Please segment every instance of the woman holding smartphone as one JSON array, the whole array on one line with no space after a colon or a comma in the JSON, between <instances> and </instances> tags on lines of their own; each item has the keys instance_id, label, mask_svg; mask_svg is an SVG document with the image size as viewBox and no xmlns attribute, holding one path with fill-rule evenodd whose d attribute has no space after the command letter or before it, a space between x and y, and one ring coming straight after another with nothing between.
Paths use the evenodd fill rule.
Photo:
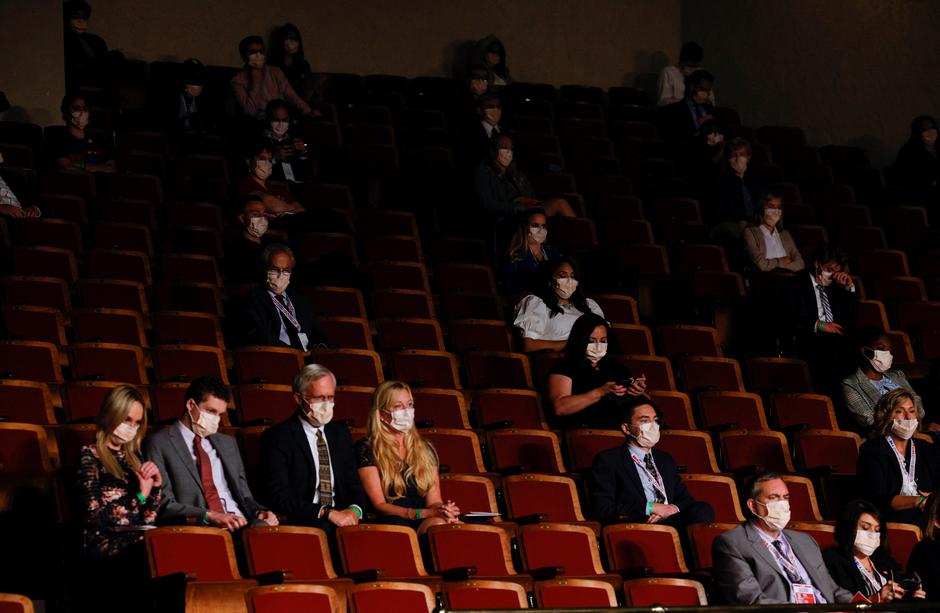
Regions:
<instances>
[{"instance_id":1,"label":"woman holding smartphone","mask_svg":"<svg viewBox=\"0 0 940 613\"><path fill-rule=\"evenodd\" d=\"M609 324L601 317L592 313L581 315L574 323L564 349L564 357L551 371L547 380L548 393L555 418L554 425L565 430L581 428L610 429L620 429L619 405L623 397L644 395L646 388L645 376L632 377L629 369L610 356L616 349Z\"/></svg>"}]
</instances>

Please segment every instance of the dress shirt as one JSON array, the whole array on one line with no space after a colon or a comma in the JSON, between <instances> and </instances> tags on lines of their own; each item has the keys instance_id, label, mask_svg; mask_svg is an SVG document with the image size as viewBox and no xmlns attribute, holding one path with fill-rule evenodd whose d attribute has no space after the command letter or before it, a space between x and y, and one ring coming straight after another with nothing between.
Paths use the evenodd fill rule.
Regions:
<instances>
[{"instance_id":1,"label":"dress shirt","mask_svg":"<svg viewBox=\"0 0 940 613\"><path fill-rule=\"evenodd\" d=\"M488 138L492 138L494 130L496 134L500 134L501 130L498 124L495 126L484 120L481 120L481 124L485 131Z\"/></svg>"},{"instance_id":2,"label":"dress shirt","mask_svg":"<svg viewBox=\"0 0 940 613\"><path fill-rule=\"evenodd\" d=\"M314 462L314 469L313 474L317 476L319 486L319 454L317 446L317 432L320 432L324 441L327 445L327 450L329 454L329 447L323 426L315 427L306 419L298 415L297 417L301 422L305 435L310 446ZM317 486L312 502L319 503L320 493ZM335 483L331 458L330 465L330 479L331 483Z\"/></svg>"},{"instance_id":3,"label":"dress shirt","mask_svg":"<svg viewBox=\"0 0 940 613\"><path fill-rule=\"evenodd\" d=\"M765 250L765 258L770 259L787 257L787 253L782 241L779 231L775 228L769 231L765 224L761 224L760 228L764 236Z\"/></svg>"},{"instance_id":4,"label":"dress shirt","mask_svg":"<svg viewBox=\"0 0 940 613\"><path fill-rule=\"evenodd\" d=\"M641 466L645 467L645 459L650 450L637 447L631 444L628 447L631 456L639 462L639 466L634 462L634 467L639 476L647 502L655 502L656 494L652 481L646 471ZM663 504L669 504L668 499Z\"/></svg>"},{"instance_id":5,"label":"dress shirt","mask_svg":"<svg viewBox=\"0 0 940 613\"><path fill-rule=\"evenodd\" d=\"M224 510L229 513L244 517L235 500L227 483L222 462L215 448L207 438L202 438L201 445L209 459L211 466L212 478L217 490ZM195 435L193 431L185 426L182 421L178 421L177 425L182 435L194 464L198 468L198 464L194 447Z\"/></svg>"},{"instance_id":6,"label":"dress shirt","mask_svg":"<svg viewBox=\"0 0 940 613\"><path fill-rule=\"evenodd\" d=\"M280 324L278 339L280 341L289 347L291 346L291 341L286 328L284 318L279 311L277 311ZM275 293L269 290L267 291L272 301L278 300Z\"/></svg>"},{"instance_id":7,"label":"dress shirt","mask_svg":"<svg viewBox=\"0 0 940 613\"><path fill-rule=\"evenodd\" d=\"M810 271L809 275L810 275L814 290L814 295L817 306L817 319L821 321L826 321L825 316L824 309L819 297L819 287L823 287L817 281L814 273ZM854 285L846 290L854 293L855 290ZM832 308L832 301L830 298L830 308ZM834 280L830 287L835 286ZM833 318L835 317L835 313L833 313Z\"/></svg>"},{"instance_id":8,"label":"dress shirt","mask_svg":"<svg viewBox=\"0 0 940 613\"><path fill-rule=\"evenodd\" d=\"M896 389L901 388L902 386L884 374L880 380L873 380L869 379L870 384L883 396L890 391Z\"/></svg>"},{"instance_id":9,"label":"dress shirt","mask_svg":"<svg viewBox=\"0 0 940 613\"><path fill-rule=\"evenodd\" d=\"M755 529L766 544L767 543L768 549L776 549L772 542L780 540L784 542L784 549L790 551L791 555L790 559L793 563L797 572L806 581L811 583L812 579L807 571L790 545L782 531L777 538L774 538L759 528ZM817 604L824 604L827 602L815 585L813 585L813 590ZM771 554L784 576L787 574L774 553ZM791 602L795 602L795 593L791 586Z\"/></svg>"}]
</instances>

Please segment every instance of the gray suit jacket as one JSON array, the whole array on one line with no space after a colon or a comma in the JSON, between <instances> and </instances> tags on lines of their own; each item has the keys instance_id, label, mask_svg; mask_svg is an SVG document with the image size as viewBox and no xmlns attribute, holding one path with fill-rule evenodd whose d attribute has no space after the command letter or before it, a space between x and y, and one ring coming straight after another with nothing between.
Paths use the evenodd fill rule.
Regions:
<instances>
[{"instance_id":1,"label":"gray suit jacket","mask_svg":"<svg viewBox=\"0 0 940 613\"><path fill-rule=\"evenodd\" d=\"M163 502L158 520L162 523L178 523L190 516L203 517L208 510L199 475L191 454L178 428L178 423L173 424L146 438L144 444L144 456L157 465L163 478ZM235 439L227 435L218 433L207 438L215 448L221 460L227 484L242 514L250 522L265 508L255 501L249 489L244 466Z\"/></svg>"},{"instance_id":2,"label":"gray suit jacket","mask_svg":"<svg viewBox=\"0 0 940 613\"><path fill-rule=\"evenodd\" d=\"M869 427L873 425L875 406L881 398L881 394L871 383L864 371L860 368L841 382L846 405L859 425L865 427ZM924 418L924 411L920 397L914 391L903 372L898 369L890 369L883 374L898 384L912 394L917 408L919 417Z\"/></svg>"},{"instance_id":3,"label":"gray suit jacket","mask_svg":"<svg viewBox=\"0 0 940 613\"><path fill-rule=\"evenodd\" d=\"M752 523L748 522L716 538L713 543L714 576L724 598L730 604L785 604L790 602L790 585ZM808 573L815 588L819 590L828 603L846 603L851 601L853 594L838 586L831 577L822 558L818 545L811 536L797 531L785 530L785 534L795 554Z\"/></svg>"}]
</instances>

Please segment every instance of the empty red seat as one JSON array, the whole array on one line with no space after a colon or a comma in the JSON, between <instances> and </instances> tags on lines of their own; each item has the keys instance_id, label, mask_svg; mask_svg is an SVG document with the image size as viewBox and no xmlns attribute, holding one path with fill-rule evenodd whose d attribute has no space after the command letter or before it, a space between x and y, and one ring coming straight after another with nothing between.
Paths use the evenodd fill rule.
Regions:
<instances>
[{"instance_id":1,"label":"empty red seat","mask_svg":"<svg viewBox=\"0 0 940 613\"><path fill-rule=\"evenodd\" d=\"M16 594L0 594L0 612L5 613L33 613L35 611L32 600L24 596Z\"/></svg>"},{"instance_id":2,"label":"empty red seat","mask_svg":"<svg viewBox=\"0 0 940 613\"><path fill-rule=\"evenodd\" d=\"M767 470L784 473L794 473L786 437L781 432L771 431L733 430L721 432L719 436L722 450L723 463L725 468L731 471L748 466L756 465Z\"/></svg>"},{"instance_id":3,"label":"empty red seat","mask_svg":"<svg viewBox=\"0 0 940 613\"><path fill-rule=\"evenodd\" d=\"M685 473L681 475L682 480L692 497L697 500L707 502L711 505L715 513L715 522L740 522L744 521L735 481L729 477L721 475Z\"/></svg>"},{"instance_id":4,"label":"empty red seat","mask_svg":"<svg viewBox=\"0 0 940 613\"><path fill-rule=\"evenodd\" d=\"M513 429L488 431L487 440L494 469L499 470L514 467L524 467L527 472L560 473L565 472L557 436L552 432L544 430Z\"/></svg>"},{"instance_id":5,"label":"empty red seat","mask_svg":"<svg viewBox=\"0 0 940 613\"><path fill-rule=\"evenodd\" d=\"M690 398L686 393L668 390L647 389L647 394L653 401L661 414L660 418L665 426L672 428L687 430L693 430L697 429L692 413Z\"/></svg>"},{"instance_id":6,"label":"empty red seat","mask_svg":"<svg viewBox=\"0 0 940 613\"><path fill-rule=\"evenodd\" d=\"M427 272L423 264L414 262L383 261L369 263L366 267L366 271L371 281L373 289L378 290L391 288L417 290L426 292L430 290L428 282Z\"/></svg>"},{"instance_id":7,"label":"empty red seat","mask_svg":"<svg viewBox=\"0 0 940 613\"><path fill-rule=\"evenodd\" d=\"M690 391L714 388L725 391L741 391L745 390L738 361L731 358L710 357L702 356L687 356L679 359L679 372L686 391Z\"/></svg>"},{"instance_id":8,"label":"empty red seat","mask_svg":"<svg viewBox=\"0 0 940 613\"><path fill-rule=\"evenodd\" d=\"M837 546L834 535L835 526L827 523L793 521L789 525L790 529L806 533L813 537L821 550L833 548ZM897 555L896 551L893 555Z\"/></svg>"},{"instance_id":9,"label":"empty red seat","mask_svg":"<svg viewBox=\"0 0 940 613\"><path fill-rule=\"evenodd\" d=\"M0 422L0 475L34 475L51 473L55 469L58 458L51 453L46 431L42 426L34 424Z\"/></svg>"},{"instance_id":10,"label":"empty red seat","mask_svg":"<svg viewBox=\"0 0 940 613\"><path fill-rule=\"evenodd\" d=\"M348 573L372 570L380 570L384 579L418 579L428 577L421 556L415 531L411 527L371 524L361 524L353 526L338 527L336 536L344 571Z\"/></svg>"},{"instance_id":11,"label":"empty red seat","mask_svg":"<svg viewBox=\"0 0 940 613\"><path fill-rule=\"evenodd\" d=\"M685 467L688 472L697 473L719 473L711 438L708 433L696 431L670 429L662 431L658 448L671 454L678 466Z\"/></svg>"},{"instance_id":12,"label":"empty red seat","mask_svg":"<svg viewBox=\"0 0 940 613\"><path fill-rule=\"evenodd\" d=\"M228 377L224 356L220 348L195 345L162 345L153 347L151 351L154 366L155 378L159 381L188 381L201 376L214 376L227 383Z\"/></svg>"},{"instance_id":13,"label":"empty red seat","mask_svg":"<svg viewBox=\"0 0 940 613\"><path fill-rule=\"evenodd\" d=\"M783 479L787 485L789 493L789 498L792 521L804 521L817 522L822 520L813 483L808 478L792 475L784 475Z\"/></svg>"},{"instance_id":14,"label":"empty red seat","mask_svg":"<svg viewBox=\"0 0 940 613\"><path fill-rule=\"evenodd\" d=\"M72 381L62 386L60 390L64 407L68 419L72 421L83 420L92 421L97 415L104 400L113 388L122 383L114 381Z\"/></svg>"},{"instance_id":15,"label":"empty red seat","mask_svg":"<svg viewBox=\"0 0 940 613\"><path fill-rule=\"evenodd\" d=\"M915 525L902 523L888 522L886 525L888 534L887 537L891 545L892 555L896 556L898 560L909 560L912 551L914 547L923 537L921 528Z\"/></svg>"},{"instance_id":16,"label":"empty red seat","mask_svg":"<svg viewBox=\"0 0 940 613\"><path fill-rule=\"evenodd\" d=\"M193 575L198 582L241 581L230 533L222 528L171 526L147 531L144 536L152 577L161 577L181 572ZM197 550L200 555L192 555Z\"/></svg>"},{"instance_id":17,"label":"empty red seat","mask_svg":"<svg viewBox=\"0 0 940 613\"><path fill-rule=\"evenodd\" d=\"M56 419L53 409L53 401L49 387L44 383L33 381L10 379L0 379L0 418L4 421L43 425L56 423Z\"/></svg>"},{"instance_id":18,"label":"empty red seat","mask_svg":"<svg viewBox=\"0 0 940 613\"><path fill-rule=\"evenodd\" d=\"M496 490L492 480L488 477L477 475L465 475L445 473L441 475L441 495L443 500L453 500L464 513L478 512L499 514L496 498Z\"/></svg>"},{"instance_id":19,"label":"empty red seat","mask_svg":"<svg viewBox=\"0 0 940 613\"><path fill-rule=\"evenodd\" d=\"M143 353L139 346L114 343L90 343L74 343L69 346L70 366L73 379L87 379L117 381L133 384L146 384L148 380L145 369Z\"/></svg>"},{"instance_id":20,"label":"empty red seat","mask_svg":"<svg viewBox=\"0 0 940 613\"><path fill-rule=\"evenodd\" d=\"M468 412L464 395L458 390L412 387L412 394L416 409L416 419L422 427L425 426L447 428L470 428Z\"/></svg>"},{"instance_id":21,"label":"empty red seat","mask_svg":"<svg viewBox=\"0 0 940 613\"><path fill-rule=\"evenodd\" d=\"M245 384L232 386L234 403L238 410L239 420L242 424L259 420L270 420L276 424L290 417L297 409L297 405L293 395L292 387L286 385L266 384Z\"/></svg>"},{"instance_id":22,"label":"empty red seat","mask_svg":"<svg viewBox=\"0 0 940 613\"><path fill-rule=\"evenodd\" d=\"M691 607L704 606L708 604L704 587L701 583L690 579L668 578L645 578L625 581L623 587L626 606L638 607L665 606L682 607L686 606Z\"/></svg>"},{"instance_id":23,"label":"empty red seat","mask_svg":"<svg viewBox=\"0 0 940 613\"><path fill-rule=\"evenodd\" d=\"M683 556L678 534L674 528L670 526L651 524L619 524L605 527L603 531L604 546L607 553L611 570L623 570L639 567L651 567L655 573L680 573L688 570Z\"/></svg>"},{"instance_id":24,"label":"empty red seat","mask_svg":"<svg viewBox=\"0 0 940 613\"><path fill-rule=\"evenodd\" d=\"M9 305L27 305L54 308L66 315L71 309L71 302L69 286L65 279L53 277L25 276L5 276L0 278L0 290L3 302Z\"/></svg>"},{"instance_id":25,"label":"empty red seat","mask_svg":"<svg viewBox=\"0 0 940 613\"><path fill-rule=\"evenodd\" d=\"M312 361L325 366L335 374L339 385L347 385L376 386L384 380L384 376L378 354L372 351L352 349L325 350L317 349L311 353Z\"/></svg>"},{"instance_id":26,"label":"empty red seat","mask_svg":"<svg viewBox=\"0 0 940 613\"><path fill-rule=\"evenodd\" d=\"M816 467L831 467L836 473L856 473L858 451L861 444L861 438L856 433L836 430L809 429L798 432L795 436L796 458L801 468L808 469Z\"/></svg>"},{"instance_id":27,"label":"empty red seat","mask_svg":"<svg viewBox=\"0 0 940 613\"><path fill-rule=\"evenodd\" d=\"M444 351L443 335L440 326L437 321L430 319L392 318L390 319L380 319L376 321L379 340L384 351L396 351L406 349L415 349L437 351Z\"/></svg>"},{"instance_id":28,"label":"empty red seat","mask_svg":"<svg viewBox=\"0 0 940 613\"><path fill-rule=\"evenodd\" d=\"M92 309L77 309L72 312L72 322L75 333L75 340L81 342L97 342L120 343L135 345L146 347L147 343L144 327L144 320L141 313L133 310L123 309L94 308Z\"/></svg>"},{"instance_id":29,"label":"empty red seat","mask_svg":"<svg viewBox=\"0 0 940 613\"><path fill-rule=\"evenodd\" d=\"M350 613L388 613L388 611L401 611L430 612L435 606L434 592L427 585L382 580L376 583L370 583L358 584L349 588L347 592Z\"/></svg>"},{"instance_id":30,"label":"empty red seat","mask_svg":"<svg viewBox=\"0 0 940 613\"><path fill-rule=\"evenodd\" d=\"M422 435L432 443L438 456L441 466L446 466L452 473L480 473L485 472L479 440L475 432L469 430L433 428L422 431Z\"/></svg>"},{"instance_id":31,"label":"empty red seat","mask_svg":"<svg viewBox=\"0 0 940 613\"><path fill-rule=\"evenodd\" d=\"M422 290L390 289L374 290L371 296L374 311L375 319L400 317L426 319L436 319L435 311L430 293Z\"/></svg>"},{"instance_id":32,"label":"empty red seat","mask_svg":"<svg viewBox=\"0 0 940 613\"><path fill-rule=\"evenodd\" d=\"M319 317L317 323L324 335L329 341L331 345L349 349L356 349L373 350L372 337L368 320L360 318L333 316Z\"/></svg>"},{"instance_id":33,"label":"empty red seat","mask_svg":"<svg viewBox=\"0 0 940 613\"><path fill-rule=\"evenodd\" d=\"M249 613L291 613L297 611L304 611L308 613L333 613L346 610L345 594L327 585L299 584L280 584L253 588L247 591L245 595Z\"/></svg>"},{"instance_id":34,"label":"empty red seat","mask_svg":"<svg viewBox=\"0 0 940 613\"><path fill-rule=\"evenodd\" d=\"M353 428L366 428L371 407L371 400L375 387L361 386L338 385L335 392L334 421L346 421Z\"/></svg>"},{"instance_id":35,"label":"empty red seat","mask_svg":"<svg viewBox=\"0 0 940 613\"><path fill-rule=\"evenodd\" d=\"M79 304L86 308L114 308L134 310L146 316L149 312L148 302L143 284L135 281L130 281L110 279L83 279L76 283L79 297Z\"/></svg>"},{"instance_id":36,"label":"empty red seat","mask_svg":"<svg viewBox=\"0 0 940 613\"><path fill-rule=\"evenodd\" d=\"M812 393L813 389L808 366L803 360L787 358L749 358L747 364L751 391L760 393L773 392Z\"/></svg>"},{"instance_id":37,"label":"empty red seat","mask_svg":"<svg viewBox=\"0 0 940 613\"><path fill-rule=\"evenodd\" d=\"M253 346L237 348L233 353L234 357L236 378L243 383L269 383L283 385L291 385L294 377L303 366L303 354L298 350L286 347L274 347Z\"/></svg>"},{"instance_id":38,"label":"empty red seat","mask_svg":"<svg viewBox=\"0 0 940 613\"><path fill-rule=\"evenodd\" d=\"M837 423L832 401L828 396L813 394L787 393L780 393L771 395L771 415L776 427L781 429L796 425L806 425L812 428L832 430L838 430Z\"/></svg>"},{"instance_id":39,"label":"empty red seat","mask_svg":"<svg viewBox=\"0 0 940 613\"><path fill-rule=\"evenodd\" d=\"M720 357L721 353L716 329L708 326L673 325L666 325L657 327L657 331L664 356L671 357L686 354L696 356L703 356Z\"/></svg>"},{"instance_id":40,"label":"empty red seat","mask_svg":"<svg viewBox=\"0 0 940 613\"><path fill-rule=\"evenodd\" d=\"M498 352L509 352L513 350L511 337L505 321L499 320L477 319L458 319L450 321L450 338L455 352L461 352L473 350L482 350Z\"/></svg>"},{"instance_id":41,"label":"empty red seat","mask_svg":"<svg viewBox=\"0 0 940 613\"><path fill-rule=\"evenodd\" d=\"M521 527L519 534L519 543L523 567L528 570L550 567L562 567L564 577L591 577L606 576L601 565L597 535L590 526L573 524L541 523Z\"/></svg>"},{"instance_id":42,"label":"empty red seat","mask_svg":"<svg viewBox=\"0 0 940 613\"><path fill-rule=\"evenodd\" d=\"M83 249L80 225L74 222L60 219L22 218L12 227L15 231L15 245L30 246L53 247L67 250L76 253L81 253Z\"/></svg>"},{"instance_id":43,"label":"empty red seat","mask_svg":"<svg viewBox=\"0 0 940 613\"><path fill-rule=\"evenodd\" d=\"M474 399L479 425L484 426L500 423L505 423L512 427L527 429L547 428L539 396L535 391L500 388L478 390L474 395Z\"/></svg>"},{"instance_id":44,"label":"empty red seat","mask_svg":"<svg viewBox=\"0 0 940 613\"><path fill-rule=\"evenodd\" d=\"M5 305L2 309L2 317L7 339L12 340L32 340L46 342L60 347L66 344L65 326L62 312L55 308L38 306L27 306L23 305L9 306Z\"/></svg>"},{"instance_id":45,"label":"empty red seat","mask_svg":"<svg viewBox=\"0 0 940 613\"><path fill-rule=\"evenodd\" d=\"M616 607L618 603L615 590L611 584L604 581L585 579L563 578L536 582L535 587L536 601L539 607L552 609L569 608L599 608Z\"/></svg>"},{"instance_id":46,"label":"empty red seat","mask_svg":"<svg viewBox=\"0 0 940 613\"><path fill-rule=\"evenodd\" d=\"M224 342L222 338L221 323L218 317L213 314L188 311L157 311L152 314L154 336L155 344L185 344L211 346L224 348Z\"/></svg>"},{"instance_id":47,"label":"empty red seat","mask_svg":"<svg viewBox=\"0 0 940 613\"><path fill-rule=\"evenodd\" d=\"M739 428L754 430L769 430L761 397L749 392L723 391L721 392L703 392L698 395L698 400L702 426L707 429L730 424L734 424Z\"/></svg>"},{"instance_id":48,"label":"empty red seat","mask_svg":"<svg viewBox=\"0 0 940 613\"><path fill-rule=\"evenodd\" d=\"M467 581L455 582L448 582L444 588L444 599L450 610L470 610L493 609L507 610L528 608L526 589L516 582L472 579Z\"/></svg>"},{"instance_id":49,"label":"empty red seat","mask_svg":"<svg viewBox=\"0 0 940 613\"><path fill-rule=\"evenodd\" d=\"M542 514L546 515L547 521L558 522L583 522L584 518L581 508L576 487L572 479L560 476L547 475L523 474L505 477L503 481L507 512L511 518Z\"/></svg>"},{"instance_id":50,"label":"empty red seat","mask_svg":"<svg viewBox=\"0 0 940 613\"><path fill-rule=\"evenodd\" d=\"M78 270L74 252L66 249L50 247L14 247L10 249L13 257L13 267L12 272L16 275L26 275L40 277L49 277L61 279L68 283L73 283L78 277Z\"/></svg>"},{"instance_id":51,"label":"empty red seat","mask_svg":"<svg viewBox=\"0 0 940 613\"><path fill-rule=\"evenodd\" d=\"M611 329L618 349L622 354L643 355L655 355L655 350L653 344L652 336L649 329L645 326L637 324L612 324Z\"/></svg>"},{"instance_id":52,"label":"empty red seat","mask_svg":"<svg viewBox=\"0 0 940 613\"><path fill-rule=\"evenodd\" d=\"M337 578L331 559L326 534L318 528L287 526L250 527L242 531L245 555L250 574L254 575L283 570L291 572L294 581L317 581L332 580Z\"/></svg>"},{"instance_id":53,"label":"empty red seat","mask_svg":"<svg viewBox=\"0 0 940 613\"><path fill-rule=\"evenodd\" d=\"M361 290L351 288L322 286L302 289L303 294L310 299L317 313L334 316L366 318L367 314Z\"/></svg>"},{"instance_id":54,"label":"empty red seat","mask_svg":"<svg viewBox=\"0 0 940 613\"><path fill-rule=\"evenodd\" d=\"M728 531L737 527L741 524L737 522L732 523L728 522L721 523L716 521L715 523L699 524L693 524L688 527L689 538L696 569L709 570L712 566L712 544L715 538Z\"/></svg>"},{"instance_id":55,"label":"empty red seat","mask_svg":"<svg viewBox=\"0 0 940 613\"><path fill-rule=\"evenodd\" d=\"M622 356L612 356L619 362L630 369L631 376L636 377L645 376L648 389L667 390L676 390L676 385L671 363L668 358L655 356L633 355L626 355Z\"/></svg>"},{"instance_id":56,"label":"empty red seat","mask_svg":"<svg viewBox=\"0 0 940 613\"><path fill-rule=\"evenodd\" d=\"M112 279L134 281L146 286L152 284L150 261L148 254L144 252L112 249L89 249L84 254L85 261L83 271L83 278Z\"/></svg>"},{"instance_id":57,"label":"empty red seat","mask_svg":"<svg viewBox=\"0 0 940 613\"><path fill-rule=\"evenodd\" d=\"M390 365L395 377L417 387L430 387L448 389L461 389L455 357L449 353L439 351L421 350L405 350L391 353L388 357ZM378 385L377 382L370 385Z\"/></svg>"},{"instance_id":58,"label":"empty red seat","mask_svg":"<svg viewBox=\"0 0 940 613\"><path fill-rule=\"evenodd\" d=\"M463 357L463 362L467 377L467 385L472 388L481 388L502 387L516 389L533 389L533 383L528 358L525 354L504 352L484 351L469 351Z\"/></svg>"},{"instance_id":59,"label":"empty red seat","mask_svg":"<svg viewBox=\"0 0 940 613\"><path fill-rule=\"evenodd\" d=\"M482 294L496 294L496 286L492 270L489 266L469 264L456 264L452 263L438 266L436 270L436 282L440 290L445 293L458 291Z\"/></svg>"},{"instance_id":60,"label":"empty red seat","mask_svg":"<svg viewBox=\"0 0 940 613\"><path fill-rule=\"evenodd\" d=\"M161 275L163 282L182 283L204 283L217 286L221 284L221 279L215 258L207 255L189 254L166 254L161 257L160 263L161 267Z\"/></svg>"},{"instance_id":61,"label":"empty red seat","mask_svg":"<svg viewBox=\"0 0 940 613\"><path fill-rule=\"evenodd\" d=\"M638 311L635 299L629 296L612 294L597 294L592 296L602 309L605 315L611 323L635 324L639 324L639 318Z\"/></svg>"}]
</instances>

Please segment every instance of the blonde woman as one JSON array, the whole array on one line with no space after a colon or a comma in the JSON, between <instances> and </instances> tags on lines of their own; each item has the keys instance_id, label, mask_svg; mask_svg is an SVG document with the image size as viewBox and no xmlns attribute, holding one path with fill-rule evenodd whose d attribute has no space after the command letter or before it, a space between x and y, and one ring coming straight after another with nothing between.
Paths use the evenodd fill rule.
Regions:
<instances>
[{"instance_id":1,"label":"blonde woman","mask_svg":"<svg viewBox=\"0 0 940 613\"><path fill-rule=\"evenodd\" d=\"M154 462L141 462L140 449L147 427L146 414L142 394L132 386L122 385L113 389L105 399L96 419L96 442L82 448L80 453L79 486L85 517L87 552L91 558L109 558L142 541L143 530L133 528L154 525L161 500L162 477Z\"/></svg>"},{"instance_id":2,"label":"blonde woman","mask_svg":"<svg viewBox=\"0 0 940 613\"><path fill-rule=\"evenodd\" d=\"M447 523L459 523L459 508L451 501L443 502L441 498L437 456L431 444L424 439L414 427L414 402L408 384L396 381L387 381L376 388L373 396L368 425L368 436L355 445L359 474L369 501L383 523L411 526L422 536L430 526Z\"/></svg>"}]
</instances>

